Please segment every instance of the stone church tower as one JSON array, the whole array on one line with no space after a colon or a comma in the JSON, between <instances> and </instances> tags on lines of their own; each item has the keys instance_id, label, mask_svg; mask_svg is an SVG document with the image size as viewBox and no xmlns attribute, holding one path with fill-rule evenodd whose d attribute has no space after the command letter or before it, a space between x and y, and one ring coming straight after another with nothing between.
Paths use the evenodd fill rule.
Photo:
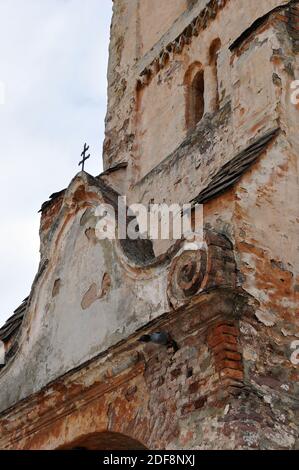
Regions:
<instances>
[{"instance_id":1,"label":"stone church tower","mask_svg":"<svg viewBox=\"0 0 299 470\"><path fill-rule=\"evenodd\" d=\"M89 449L298 449L298 362L299 321L298 317L299 275L298 105L294 100L294 81L299 78L299 7L297 1L263 0L114 0L108 79L109 95L104 148L104 173L95 178L82 171L71 182L68 188L53 195L41 208L41 263L29 296L0 331L0 338L5 347L5 363L0 372L0 449L53 449L82 447ZM187 249L184 238L173 243L141 240L102 240L97 237L95 207L106 202L116 208L119 194L127 196L127 204L140 203L150 207L152 203L204 205L204 243L200 249ZM168 344L143 343L140 337L162 331L169 339Z\"/></svg>"}]
</instances>

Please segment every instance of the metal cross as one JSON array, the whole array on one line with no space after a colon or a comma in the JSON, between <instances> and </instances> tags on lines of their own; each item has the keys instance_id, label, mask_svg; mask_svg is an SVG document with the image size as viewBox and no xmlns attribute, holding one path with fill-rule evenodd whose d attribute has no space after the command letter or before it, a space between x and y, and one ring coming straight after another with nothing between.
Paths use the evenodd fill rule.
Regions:
<instances>
[{"instance_id":1,"label":"metal cross","mask_svg":"<svg viewBox=\"0 0 299 470\"><path fill-rule=\"evenodd\" d=\"M84 171L85 161L89 159L90 157L90 153L87 157L86 154L88 151L90 147L85 143L84 146L83 152L81 153L81 157L83 157L82 161L80 161L78 166L82 165L82 171Z\"/></svg>"}]
</instances>

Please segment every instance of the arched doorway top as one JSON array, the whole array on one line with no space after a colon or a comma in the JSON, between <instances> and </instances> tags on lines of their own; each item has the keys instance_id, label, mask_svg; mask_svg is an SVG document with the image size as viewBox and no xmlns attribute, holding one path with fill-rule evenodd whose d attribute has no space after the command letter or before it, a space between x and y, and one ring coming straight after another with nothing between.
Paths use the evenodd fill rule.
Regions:
<instances>
[{"instance_id":1,"label":"arched doorway top","mask_svg":"<svg viewBox=\"0 0 299 470\"><path fill-rule=\"evenodd\" d=\"M145 450L146 448L142 443L126 435L120 433L112 432L101 432L93 433L86 435L80 437L70 443L59 448L59 450L126 450Z\"/></svg>"}]
</instances>

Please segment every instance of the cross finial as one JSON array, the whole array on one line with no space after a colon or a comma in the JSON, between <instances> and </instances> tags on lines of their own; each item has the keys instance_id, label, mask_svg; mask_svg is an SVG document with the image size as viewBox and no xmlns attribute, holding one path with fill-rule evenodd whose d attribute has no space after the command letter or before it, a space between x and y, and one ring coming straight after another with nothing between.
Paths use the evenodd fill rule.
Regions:
<instances>
[{"instance_id":1,"label":"cross finial","mask_svg":"<svg viewBox=\"0 0 299 470\"><path fill-rule=\"evenodd\" d=\"M84 171L85 161L89 159L90 157L90 153L87 157L86 154L88 151L90 147L85 143L84 146L83 152L81 154L82 159L83 157L82 161L79 162L79 166L82 165L82 171Z\"/></svg>"}]
</instances>

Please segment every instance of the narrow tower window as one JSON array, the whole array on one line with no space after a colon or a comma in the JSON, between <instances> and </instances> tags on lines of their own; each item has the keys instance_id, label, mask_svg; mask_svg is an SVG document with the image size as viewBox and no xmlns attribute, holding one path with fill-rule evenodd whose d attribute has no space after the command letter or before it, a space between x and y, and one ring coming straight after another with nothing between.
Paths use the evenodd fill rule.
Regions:
<instances>
[{"instance_id":1,"label":"narrow tower window","mask_svg":"<svg viewBox=\"0 0 299 470\"><path fill-rule=\"evenodd\" d=\"M204 73L201 69L195 76L192 83L191 88L191 95L190 100L191 110L190 108L191 116L191 124L194 128L198 122L202 119L204 112Z\"/></svg>"},{"instance_id":2,"label":"narrow tower window","mask_svg":"<svg viewBox=\"0 0 299 470\"><path fill-rule=\"evenodd\" d=\"M186 120L187 129L194 129L199 121L201 120L204 114L205 108L204 91L204 71L201 66L197 65L188 71L186 75Z\"/></svg>"}]
</instances>

